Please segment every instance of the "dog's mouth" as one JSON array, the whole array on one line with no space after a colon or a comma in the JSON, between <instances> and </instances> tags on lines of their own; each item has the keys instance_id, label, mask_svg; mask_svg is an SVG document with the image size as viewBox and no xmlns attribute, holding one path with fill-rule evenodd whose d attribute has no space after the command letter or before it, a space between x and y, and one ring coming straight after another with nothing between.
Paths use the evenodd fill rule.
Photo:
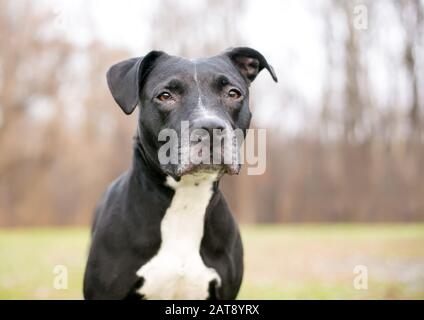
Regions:
<instances>
[{"instance_id":1,"label":"dog's mouth","mask_svg":"<svg viewBox=\"0 0 424 320\"><path fill-rule=\"evenodd\" d=\"M241 164L239 160L239 156L232 151L222 147L215 150L211 149L207 152L203 149L195 147L192 147L189 151L188 148L180 148L178 163L170 164L162 164L162 169L168 174L174 177L180 177L186 175L200 173L218 173L218 177L225 174L234 175L239 174L241 168Z\"/></svg>"},{"instance_id":2,"label":"dog's mouth","mask_svg":"<svg viewBox=\"0 0 424 320\"><path fill-rule=\"evenodd\" d=\"M241 165L237 164L233 165L221 164L196 164L190 163L186 165L178 165L175 171L175 175L179 177L190 174L201 173L210 173L215 172L220 176L224 174L234 175L239 174Z\"/></svg>"},{"instance_id":3,"label":"dog's mouth","mask_svg":"<svg viewBox=\"0 0 424 320\"><path fill-rule=\"evenodd\" d=\"M191 162L185 164L163 165L162 168L164 172L173 177L178 178L187 175L201 173L217 173L219 177L225 174L232 175L239 175L241 168L241 164L237 163L227 164L222 164L200 163L198 164Z\"/></svg>"},{"instance_id":4,"label":"dog's mouth","mask_svg":"<svg viewBox=\"0 0 424 320\"><path fill-rule=\"evenodd\" d=\"M191 139L185 143L180 141L174 144L171 144L172 156L167 157L162 154L158 154L160 163L164 171L175 178L190 174L205 172L214 172L220 175L227 174L232 175L239 174L241 168L240 139L232 132L225 132L220 135L227 139L215 139L204 135L199 137L199 139Z\"/></svg>"}]
</instances>

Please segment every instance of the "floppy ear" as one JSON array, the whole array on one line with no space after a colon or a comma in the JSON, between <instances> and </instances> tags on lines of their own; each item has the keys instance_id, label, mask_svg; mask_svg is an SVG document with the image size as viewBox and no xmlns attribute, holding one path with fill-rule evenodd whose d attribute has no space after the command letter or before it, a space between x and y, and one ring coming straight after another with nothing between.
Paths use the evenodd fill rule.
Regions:
<instances>
[{"instance_id":1,"label":"floppy ear","mask_svg":"<svg viewBox=\"0 0 424 320\"><path fill-rule=\"evenodd\" d=\"M139 102L139 98L142 82L151 70L153 68L155 60L165 52L159 51L152 51L143 57L129 59L118 63L109 68L107 75L107 82L113 97L116 102L126 114L131 114Z\"/></svg>"},{"instance_id":2,"label":"floppy ear","mask_svg":"<svg viewBox=\"0 0 424 320\"><path fill-rule=\"evenodd\" d=\"M274 81L278 82L277 77L271 65L269 65L263 55L257 51L251 48L247 47L237 47L228 49L225 53L231 60L232 62L249 83L253 81L261 70L265 68L269 71Z\"/></svg>"}]
</instances>

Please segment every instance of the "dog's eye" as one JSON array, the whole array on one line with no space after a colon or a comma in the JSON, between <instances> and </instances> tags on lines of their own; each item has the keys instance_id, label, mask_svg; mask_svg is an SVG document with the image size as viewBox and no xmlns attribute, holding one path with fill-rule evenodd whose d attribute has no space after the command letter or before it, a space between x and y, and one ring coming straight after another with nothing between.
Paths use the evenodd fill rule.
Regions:
<instances>
[{"instance_id":1,"label":"dog's eye","mask_svg":"<svg viewBox=\"0 0 424 320\"><path fill-rule=\"evenodd\" d=\"M228 97L233 99L237 99L241 97L241 92L239 90L232 88L234 89L229 90L228 95Z\"/></svg>"},{"instance_id":2,"label":"dog's eye","mask_svg":"<svg viewBox=\"0 0 424 320\"><path fill-rule=\"evenodd\" d=\"M171 99L172 97L170 93L168 92L164 92L160 93L157 97L156 95L156 99L160 100L161 101L167 101Z\"/></svg>"},{"instance_id":3,"label":"dog's eye","mask_svg":"<svg viewBox=\"0 0 424 320\"><path fill-rule=\"evenodd\" d=\"M224 77L223 76L220 80L220 84L224 87L228 85L229 83L228 79Z\"/></svg>"}]
</instances>

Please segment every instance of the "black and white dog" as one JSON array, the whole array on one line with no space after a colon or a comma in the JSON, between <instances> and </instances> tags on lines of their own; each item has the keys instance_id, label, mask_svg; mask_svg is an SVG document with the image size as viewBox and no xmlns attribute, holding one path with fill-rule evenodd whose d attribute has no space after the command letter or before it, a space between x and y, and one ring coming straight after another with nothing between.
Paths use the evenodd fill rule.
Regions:
<instances>
[{"instance_id":1,"label":"black and white dog","mask_svg":"<svg viewBox=\"0 0 424 320\"><path fill-rule=\"evenodd\" d=\"M237 174L241 166L237 159L229 163L196 163L192 162L162 163L157 155L165 143L158 138L162 129L174 129L179 138L183 134L182 123L189 121L186 131L193 132L199 129L210 139L218 130L230 132L238 129L245 133L249 125L251 117L248 104L248 87L262 69L266 68L277 82L276 74L261 53L251 48L239 47L210 58L191 60L169 55L159 51L152 51L143 57L126 60L111 67L107 74L108 85L115 100L126 114L131 114L137 105L140 107L132 167L111 184L97 207L92 228L92 241L84 277L84 298L89 299L126 299L133 298L156 299L235 299L241 284L243 272L243 250L239 231L223 196L218 188L219 179L224 173ZM187 147L193 144L191 140L184 142L175 144L180 157L187 153ZM213 149L210 153L224 155L230 142Z\"/></svg>"}]
</instances>

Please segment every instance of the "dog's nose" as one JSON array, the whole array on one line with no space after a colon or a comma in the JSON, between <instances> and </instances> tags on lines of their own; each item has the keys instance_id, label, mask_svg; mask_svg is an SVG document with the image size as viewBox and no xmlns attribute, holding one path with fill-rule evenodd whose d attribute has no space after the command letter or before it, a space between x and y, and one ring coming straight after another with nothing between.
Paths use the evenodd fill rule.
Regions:
<instances>
[{"instance_id":1,"label":"dog's nose","mask_svg":"<svg viewBox=\"0 0 424 320\"><path fill-rule=\"evenodd\" d=\"M215 131L216 129L215 134L218 133L218 134L224 130L226 126L225 122L221 119L217 117L209 117L205 118L202 118L194 120L192 130L201 129L208 133L209 136L212 137L214 133L214 129Z\"/></svg>"}]
</instances>

